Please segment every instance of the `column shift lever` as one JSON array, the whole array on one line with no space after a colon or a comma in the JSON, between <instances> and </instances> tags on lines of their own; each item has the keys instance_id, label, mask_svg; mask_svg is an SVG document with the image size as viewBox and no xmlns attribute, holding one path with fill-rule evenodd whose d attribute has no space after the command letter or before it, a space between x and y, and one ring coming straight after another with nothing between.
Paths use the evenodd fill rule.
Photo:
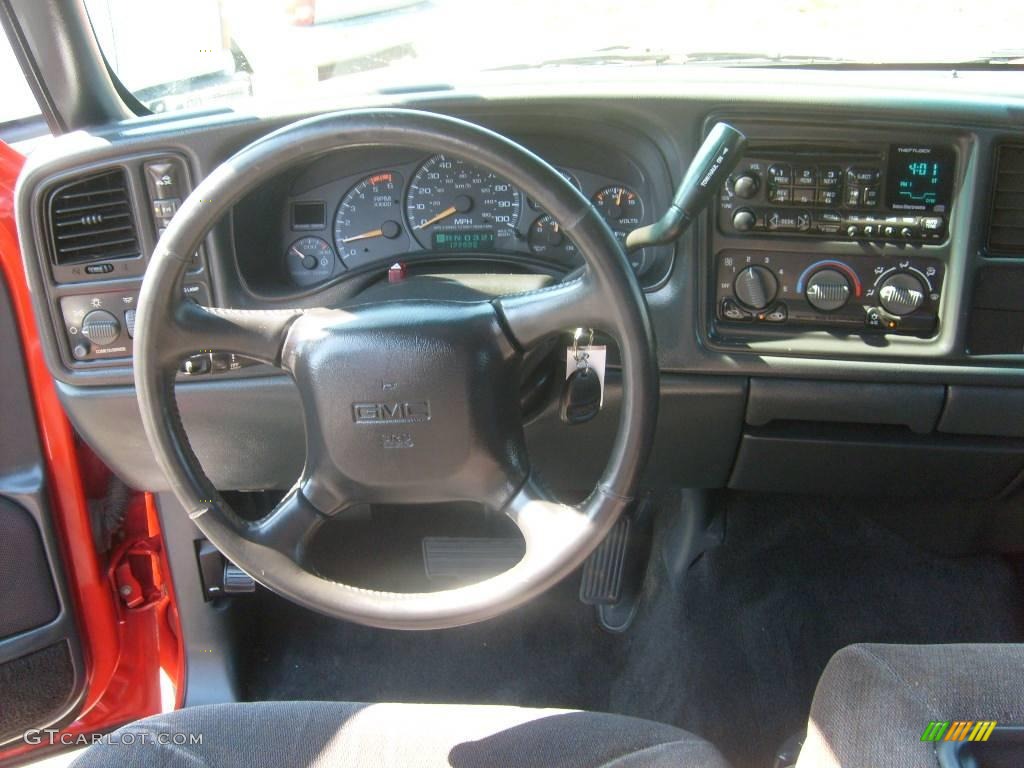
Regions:
<instances>
[{"instance_id":1,"label":"column shift lever","mask_svg":"<svg viewBox=\"0 0 1024 768\"><path fill-rule=\"evenodd\" d=\"M743 133L726 123L720 122L715 125L694 156L668 210L658 221L630 232L625 241L626 252L632 252L648 246L671 243L683 234L697 214L706 207L716 193L721 184L735 168L744 153L747 141Z\"/></svg>"}]
</instances>

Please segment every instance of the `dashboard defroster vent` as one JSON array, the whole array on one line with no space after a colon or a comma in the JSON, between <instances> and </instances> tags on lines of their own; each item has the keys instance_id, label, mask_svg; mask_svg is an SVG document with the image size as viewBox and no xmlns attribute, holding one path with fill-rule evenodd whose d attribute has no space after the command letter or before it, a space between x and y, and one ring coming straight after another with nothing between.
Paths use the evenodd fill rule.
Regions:
<instances>
[{"instance_id":1,"label":"dashboard defroster vent","mask_svg":"<svg viewBox=\"0 0 1024 768\"><path fill-rule=\"evenodd\" d=\"M141 253L125 170L115 169L77 180L60 187L50 195L48 211L52 253L55 264L64 265L136 257Z\"/></svg>"},{"instance_id":2,"label":"dashboard defroster vent","mask_svg":"<svg viewBox=\"0 0 1024 768\"><path fill-rule=\"evenodd\" d=\"M1024 257L1024 144L1003 144L997 149L995 178L988 238L988 250L991 255Z\"/></svg>"}]
</instances>

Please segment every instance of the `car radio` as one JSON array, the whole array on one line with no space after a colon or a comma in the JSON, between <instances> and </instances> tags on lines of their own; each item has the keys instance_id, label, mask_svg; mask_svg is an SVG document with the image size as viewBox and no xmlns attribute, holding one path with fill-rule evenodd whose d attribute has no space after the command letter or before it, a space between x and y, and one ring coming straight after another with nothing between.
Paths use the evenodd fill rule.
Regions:
<instances>
[{"instance_id":1,"label":"car radio","mask_svg":"<svg viewBox=\"0 0 1024 768\"><path fill-rule=\"evenodd\" d=\"M724 234L804 236L837 240L933 242L945 240L956 169L956 152L951 146L888 144L846 149L798 147L750 150L724 185L719 200L719 228Z\"/></svg>"}]
</instances>

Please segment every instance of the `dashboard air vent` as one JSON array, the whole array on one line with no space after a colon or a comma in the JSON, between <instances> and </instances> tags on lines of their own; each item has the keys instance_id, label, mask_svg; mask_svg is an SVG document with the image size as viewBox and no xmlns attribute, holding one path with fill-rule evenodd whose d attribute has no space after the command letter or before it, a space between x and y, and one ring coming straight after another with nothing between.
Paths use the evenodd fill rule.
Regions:
<instances>
[{"instance_id":1,"label":"dashboard air vent","mask_svg":"<svg viewBox=\"0 0 1024 768\"><path fill-rule=\"evenodd\" d=\"M997 150L995 180L988 240L988 250L991 255L1024 256L1024 144L1004 144Z\"/></svg>"},{"instance_id":2,"label":"dashboard air vent","mask_svg":"<svg viewBox=\"0 0 1024 768\"><path fill-rule=\"evenodd\" d=\"M49 217L53 258L57 265L63 265L140 256L139 240L128 189L126 174L123 169L116 169L77 180L61 187L51 194L49 202Z\"/></svg>"}]
</instances>

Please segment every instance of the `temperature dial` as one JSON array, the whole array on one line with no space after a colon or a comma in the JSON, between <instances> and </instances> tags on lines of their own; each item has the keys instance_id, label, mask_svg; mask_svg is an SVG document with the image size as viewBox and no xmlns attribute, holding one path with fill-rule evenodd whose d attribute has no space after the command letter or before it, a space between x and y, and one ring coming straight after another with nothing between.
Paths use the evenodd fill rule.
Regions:
<instances>
[{"instance_id":1,"label":"temperature dial","mask_svg":"<svg viewBox=\"0 0 1024 768\"><path fill-rule=\"evenodd\" d=\"M735 294L741 303L753 309L758 310L766 308L776 296L778 285L775 275L766 267L756 265L745 268L737 275L734 285Z\"/></svg>"},{"instance_id":2,"label":"temperature dial","mask_svg":"<svg viewBox=\"0 0 1024 768\"><path fill-rule=\"evenodd\" d=\"M879 300L883 309L892 314L898 316L908 315L920 308L924 301L925 295L924 287L918 278L908 273L897 273L886 278L882 283L879 289Z\"/></svg>"},{"instance_id":3,"label":"temperature dial","mask_svg":"<svg viewBox=\"0 0 1024 768\"><path fill-rule=\"evenodd\" d=\"M805 293L807 301L818 310L826 312L834 311L844 306L848 300L851 292L851 288L848 278L839 271L832 269L823 269L815 273L809 280Z\"/></svg>"}]
</instances>

